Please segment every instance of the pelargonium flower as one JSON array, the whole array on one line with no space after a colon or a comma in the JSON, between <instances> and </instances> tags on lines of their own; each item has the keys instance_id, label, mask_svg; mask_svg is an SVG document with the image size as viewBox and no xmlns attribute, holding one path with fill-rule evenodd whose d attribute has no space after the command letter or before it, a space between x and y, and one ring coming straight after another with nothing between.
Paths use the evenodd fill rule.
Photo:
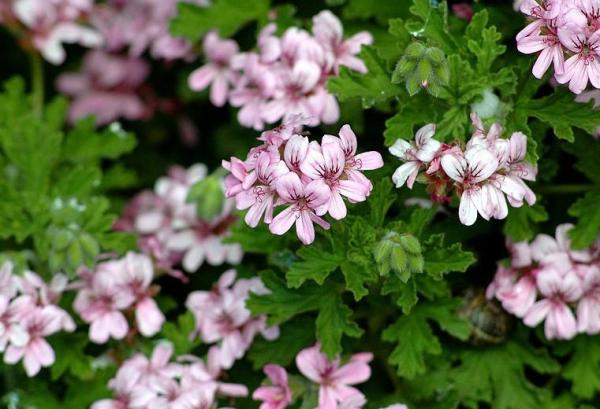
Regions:
<instances>
[{"instance_id":1,"label":"pelargonium flower","mask_svg":"<svg viewBox=\"0 0 600 409\"><path fill-rule=\"evenodd\" d=\"M271 385L262 386L256 389L252 396L253 399L262 401L260 409L285 409L292 400L292 394L288 382L288 378L286 370L281 366L273 364L268 364L263 369L264 372L270 380Z\"/></svg>"},{"instance_id":2,"label":"pelargonium flower","mask_svg":"<svg viewBox=\"0 0 600 409\"><path fill-rule=\"evenodd\" d=\"M129 330L129 324L124 311L131 309L135 312L137 328L142 335L151 336L159 332L165 319L152 297L158 292L158 287L150 287L154 274L154 270L150 257L140 254L128 253L124 258L102 262L97 265L95 271L90 271L85 268L79 269L80 280L75 286L79 290L73 305L74 308L84 321L90 324L89 336L92 341L99 344L107 342L109 338L120 339L124 338Z\"/></svg>"},{"instance_id":3,"label":"pelargonium flower","mask_svg":"<svg viewBox=\"0 0 600 409\"><path fill-rule=\"evenodd\" d=\"M57 305L63 292L67 286L67 278L58 273L49 285L43 281L40 276L31 271L25 271L22 276L14 274L14 265L10 262L4 262L0 268L0 325L0 353L4 352L4 363L13 364L23 360L23 365L28 376L33 377L44 367L50 367L55 361L55 351L45 338L62 331L75 331L75 323L66 311Z\"/></svg>"},{"instance_id":4,"label":"pelargonium flower","mask_svg":"<svg viewBox=\"0 0 600 409\"><path fill-rule=\"evenodd\" d=\"M233 57L238 53L238 46L236 42L232 40L224 40L220 38L216 32L210 32L204 37L203 44L204 53L210 62L202 67L193 71L189 78L189 85L192 90L201 91L211 84L210 98L212 103L216 106L223 106L227 100L230 84L234 84L236 79L236 74L231 66Z\"/></svg>"},{"instance_id":5,"label":"pelargonium flower","mask_svg":"<svg viewBox=\"0 0 600 409\"><path fill-rule=\"evenodd\" d=\"M557 226L555 238L545 234L539 234L532 242L508 243L511 261L509 266L500 264L493 282L488 286L487 297L498 299L506 311L522 319L526 325L534 327L544 321L545 334L548 339L571 339L578 333L597 334L600 330L600 249L595 245L583 250L573 250L567 232L573 227L570 223Z\"/></svg>"},{"instance_id":6,"label":"pelargonium flower","mask_svg":"<svg viewBox=\"0 0 600 409\"><path fill-rule=\"evenodd\" d=\"M502 129L499 124L493 124L489 130L485 129L477 114L471 113L474 132L464 147L458 143L446 144L433 139L435 132L435 124L426 125L417 131L414 144L399 138L390 148L390 152L405 162L394 173L392 178L397 188L406 184L411 189L417 180L426 183L432 201L440 203L450 202L450 194L454 192L460 197L459 218L462 224L471 225L476 221L478 214L486 220L491 218L502 219L508 215L507 200L512 207L521 207L525 201L532 206L536 199L534 192L525 184L524 180L534 181L537 173L537 167L526 161L527 139L525 135L519 132L513 133L509 139L501 138Z\"/></svg>"},{"instance_id":7,"label":"pelargonium flower","mask_svg":"<svg viewBox=\"0 0 600 409\"><path fill-rule=\"evenodd\" d=\"M206 177L207 170L204 165L198 164L186 169L176 166L170 169L168 175L159 179L156 183L153 191L144 191L133 198L125 210L123 216L114 226L119 230L135 232L139 237L139 243L142 251L154 258L159 268L179 277L183 276L175 267L180 264L187 273L195 272L205 262L212 265L220 265L224 263L237 264L242 258L242 250L238 244L225 244L222 240L230 234L230 227L236 220L232 213L234 205L232 201L226 201L221 213L208 221L198 216L195 204L187 203L187 197L192 186Z\"/></svg>"},{"instance_id":8,"label":"pelargonium flower","mask_svg":"<svg viewBox=\"0 0 600 409\"><path fill-rule=\"evenodd\" d=\"M346 364L341 364L340 358L330 361L320 350L320 345L318 344L300 351L296 358L296 364L301 373L313 382L319 385L319 409L336 409L340 403L352 397L359 397L363 396L361 392L352 386L364 382L370 378L371 372L369 363L372 359L372 353L364 353L354 354Z\"/></svg>"},{"instance_id":9,"label":"pelargonium flower","mask_svg":"<svg viewBox=\"0 0 600 409\"><path fill-rule=\"evenodd\" d=\"M258 36L256 51L239 52L237 43L232 40L220 39L216 33L210 32L204 37L204 52L208 63L194 71L187 80L191 89L201 91L211 84L210 99L215 106L222 106L227 102L239 108L238 118L241 124L259 130L263 129L265 123L273 123L280 120L287 121L299 114L307 118L310 125L316 126L320 123L335 123L339 117L339 106L335 97L327 91L325 85L329 77L338 75L341 65L362 73L367 71L366 64L357 56L362 45L372 43L372 35L367 32L360 32L345 40L343 34L343 28L339 19L329 11L324 11L313 17L312 33L295 27L288 28L281 37L275 36L276 26L270 23L262 29Z\"/></svg>"},{"instance_id":10,"label":"pelargonium flower","mask_svg":"<svg viewBox=\"0 0 600 409\"><path fill-rule=\"evenodd\" d=\"M169 61L179 59L189 60L192 56L192 44L185 39L171 36L168 29L169 22L177 13L177 5L182 2L188 2L206 6L206 1L200 0L170 0L156 1L134 0L112 0L96 5L91 17L91 23L101 33L105 40L105 49L112 53L126 51L131 57L138 58L147 51L154 59L163 59Z\"/></svg>"},{"instance_id":11,"label":"pelargonium flower","mask_svg":"<svg viewBox=\"0 0 600 409\"><path fill-rule=\"evenodd\" d=\"M11 12L23 26L23 30L28 34L24 37L31 41L31 45L40 52L43 57L49 62L56 65L62 64L67 56L63 46L64 43L77 43L90 48L101 46L103 42L102 36L91 27L81 24L81 20L93 10L93 2L89 0L65 0L49 1L27 0L14 0L12 4Z\"/></svg>"},{"instance_id":12,"label":"pelargonium flower","mask_svg":"<svg viewBox=\"0 0 600 409\"><path fill-rule=\"evenodd\" d=\"M210 363L212 358L210 352L207 364L199 358L192 356L184 356L173 357L173 346L167 343L160 343L155 348L150 359L139 352L123 362L119 368L115 377L109 381L108 388L114 392L113 398L98 400L92 404L91 409L135 409L156 408L213 408L218 396L229 397L243 397L247 395L247 389L244 385L225 383L218 380L222 373L220 369L214 370L214 365Z\"/></svg>"},{"instance_id":13,"label":"pelargonium flower","mask_svg":"<svg viewBox=\"0 0 600 409\"><path fill-rule=\"evenodd\" d=\"M14 364L22 359L27 375L31 377L36 375L42 367L50 367L55 361L55 356L54 351L45 338L60 331L62 315L60 309L54 306L37 307L32 307L30 311L23 315L21 326L27 333L27 341L22 345L11 343L6 349L4 357L4 361L9 364Z\"/></svg>"},{"instance_id":14,"label":"pelargonium flower","mask_svg":"<svg viewBox=\"0 0 600 409\"><path fill-rule=\"evenodd\" d=\"M357 143L356 136L348 124L341 127L339 136L325 135L320 143L312 141L302 134L302 125L307 124L302 116L293 116L279 127L262 133L260 139L263 144L250 150L245 161L235 158L223 162L223 167L231 173L225 179L225 196L235 198L236 207L241 210L249 209L244 220L251 227L256 227L262 218L273 234L282 235L295 225L298 237L305 244L313 243L315 236L314 223L327 230L331 226L323 217L327 212L336 220L344 218L347 213L344 197L352 203L365 201L372 190L372 184L362 171L383 167L381 155L374 151L357 154ZM281 206L286 208L275 215L275 209Z\"/></svg>"},{"instance_id":15,"label":"pelargonium flower","mask_svg":"<svg viewBox=\"0 0 600 409\"><path fill-rule=\"evenodd\" d=\"M533 75L540 79L552 64L557 82L564 84L568 83L571 91L578 94L585 90L590 82L594 88L600 88L600 29L598 13L598 4L594 1L532 0L519 1L519 9L530 18L531 22L522 31L517 34L517 46L520 51L527 54L540 53L533 68Z\"/></svg>"},{"instance_id":16,"label":"pelargonium flower","mask_svg":"<svg viewBox=\"0 0 600 409\"><path fill-rule=\"evenodd\" d=\"M216 343L214 350L215 358L221 368L228 369L233 365L234 361L243 357L258 333L269 339L277 338L279 334L277 327L267 328L265 316L252 317L245 304L251 293L258 294L264 294L268 292L259 278L235 280L236 274L235 270L229 270L224 273L211 291L196 291L189 294L186 305L196 318L196 332L205 343Z\"/></svg>"},{"instance_id":17,"label":"pelargonium flower","mask_svg":"<svg viewBox=\"0 0 600 409\"><path fill-rule=\"evenodd\" d=\"M81 71L61 74L58 78L56 84L59 91L73 99L69 112L69 120L73 122L85 117L94 115L97 125L104 125L120 118L135 120L143 118L150 112L148 104L140 94L139 88L149 75L149 65L143 60L136 57L125 57L108 53L98 50L93 50L86 53Z\"/></svg>"}]
</instances>

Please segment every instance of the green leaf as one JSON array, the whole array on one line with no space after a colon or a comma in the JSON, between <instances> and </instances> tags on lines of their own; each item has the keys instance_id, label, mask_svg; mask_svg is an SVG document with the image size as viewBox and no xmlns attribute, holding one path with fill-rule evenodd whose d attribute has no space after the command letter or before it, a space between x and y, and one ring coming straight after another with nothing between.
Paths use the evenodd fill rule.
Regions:
<instances>
[{"instance_id":1,"label":"green leaf","mask_svg":"<svg viewBox=\"0 0 600 409\"><path fill-rule=\"evenodd\" d=\"M85 354L84 350L88 343L88 337L84 334L69 334L61 333L56 335L52 336L51 341L55 354L56 360L51 368L51 376L54 381L64 376L67 372L74 376L80 380L90 380L94 375L94 371L92 367L92 357Z\"/></svg>"},{"instance_id":2,"label":"green leaf","mask_svg":"<svg viewBox=\"0 0 600 409\"><path fill-rule=\"evenodd\" d=\"M118 123L114 123L98 133L95 129L95 123L93 118L88 118L78 122L72 130L66 135L63 150L63 154L65 159L73 163L80 163L86 161L90 161L95 162L102 159L116 159L124 154L132 151L136 145L135 137L130 133L125 132Z\"/></svg>"},{"instance_id":3,"label":"green leaf","mask_svg":"<svg viewBox=\"0 0 600 409\"><path fill-rule=\"evenodd\" d=\"M371 107L377 103L386 101L395 97L402 93L402 88L398 85L392 83L390 79L392 75L388 71L383 61L377 55L373 47L363 46L359 56L365 63L368 69L368 74L362 74L352 70L346 67L342 67L338 77L331 77L328 81L327 86L329 91L337 96L340 101L356 98L360 98L365 108Z\"/></svg>"},{"instance_id":4,"label":"green leaf","mask_svg":"<svg viewBox=\"0 0 600 409\"><path fill-rule=\"evenodd\" d=\"M598 144L597 140L585 134L577 134L574 142L570 144L562 144L562 149L575 156L577 160L575 167L578 171L585 175L589 180L595 183L600 184L600 156L600 144Z\"/></svg>"},{"instance_id":5,"label":"green leaf","mask_svg":"<svg viewBox=\"0 0 600 409\"><path fill-rule=\"evenodd\" d=\"M523 206L519 208L510 209L508 216L504 225L503 232L514 242L530 240L537 234L536 224L547 221L549 216L545 210L539 203L533 206Z\"/></svg>"},{"instance_id":6,"label":"green leaf","mask_svg":"<svg viewBox=\"0 0 600 409\"><path fill-rule=\"evenodd\" d=\"M485 9L474 15L466 31L467 48L475 55L477 60L476 67L476 71L481 75L487 75L492 70L492 65L496 59L506 51L506 46L498 44L502 37L494 25L486 29L488 18L488 13Z\"/></svg>"},{"instance_id":7,"label":"green leaf","mask_svg":"<svg viewBox=\"0 0 600 409\"><path fill-rule=\"evenodd\" d=\"M297 288L303 284L306 280L313 280L321 286L329 274L336 270L343 260L339 255L331 253L313 246L307 246L301 248L297 253L301 260L293 263L286 275L288 285L293 288Z\"/></svg>"},{"instance_id":8,"label":"green leaf","mask_svg":"<svg viewBox=\"0 0 600 409\"><path fill-rule=\"evenodd\" d=\"M578 396L587 399L591 399L596 392L600 391L600 337L596 336L594 337L584 334L577 337L570 343L573 352L561 375L566 379L572 382L572 392Z\"/></svg>"},{"instance_id":9,"label":"green leaf","mask_svg":"<svg viewBox=\"0 0 600 409\"><path fill-rule=\"evenodd\" d=\"M448 8L447 1L413 0L413 4L410 8L410 12L422 21L409 21L406 26L410 33L418 37L425 37L436 45L443 49L445 53L450 53L454 51L458 48L458 44L456 40L450 32L448 24Z\"/></svg>"},{"instance_id":10,"label":"green leaf","mask_svg":"<svg viewBox=\"0 0 600 409\"><path fill-rule=\"evenodd\" d=\"M491 347L465 350L461 352L460 357L461 364L451 371L451 375L455 382L455 386L462 401L470 402L469 407L477 407L476 402L489 402L493 408L502 409L538 409L543 407L540 403L540 393L542 389L535 387L527 378L525 374L525 367L531 367L541 374L556 373L561 367L542 350L536 350L529 344L510 339L505 344Z\"/></svg>"},{"instance_id":11,"label":"green leaf","mask_svg":"<svg viewBox=\"0 0 600 409\"><path fill-rule=\"evenodd\" d=\"M600 211L597 210L600 208L600 188L587 193L586 195L578 200L569 208L568 212L570 215L578 218L578 223L569 232L572 241L571 243L574 248L581 249L589 246L596 241L600 233Z\"/></svg>"},{"instance_id":12,"label":"green leaf","mask_svg":"<svg viewBox=\"0 0 600 409\"><path fill-rule=\"evenodd\" d=\"M322 351L332 358L341 351L341 339L344 334L351 337L359 337L363 332L351 319L352 310L342 302L339 289L328 284L318 286L309 282L297 289L290 289L285 286L285 282L274 273L268 271L260 274L261 279L270 292L269 294L260 295L252 294L246 304L253 314L266 314L268 325L279 325L300 314L313 311L317 311L316 326L316 337L321 343Z\"/></svg>"},{"instance_id":13,"label":"green leaf","mask_svg":"<svg viewBox=\"0 0 600 409\"><path fill-rule=\"evenodd\" d=\"M356 323L351 320L352 310L344 304L339 295L331 293L321 299L319 313L316 322L316 335L321 345L321 351L326 354L329 358L333 358L341 352L341 343L342 335L345 335L356 338L361 336L363 332Z\"/></svg>"},{"instance_id":14,"label":"green leaf","mask_svg":"<svg viewBox=\"0 0 600 409\"><path fill-rule=\"evenodd\" d=\"M241 245L245 253L269 254L284 250L286 247L286 241L285 236L275 236L268 230L268 226L264 224L260 224L255 228L249 227L243 220L240 220L232 227L230 236L224 240L227 243L236 243Z\"/></svg>"},{"instance_id":15,"label":"green leaf","mask_svg":"<svg viewBox=\"0 0 600 409\"><path fill-rule=\"evenodd\" d=\"M314 327L314 321L306 317L299 317L285 323L280 327L280 335L276 340L270 341L259 338L254 341L248 355L253 364L254 370L260 370L267 364L271 363L283 366L289 366L294 360L300 350L314 343L315 334Z\"/></svg>"},{"instance_id":16,"label":"green leaf","mask_svg":"<svg viewBox=\"0 0 600 409\"><path fill-rule=\"evenodd\" d=\"M368 202L370 210L370 220L373 226L380 226L384 223L386 214L396 199L397 196L390 178L384 178L375 183L372 191L369 197Z\"/></svg>"},{"instance_id":17,"label":"green leaf","mask_svg":"<svg viewBox=\"0 0 600 409\"><path fill-rule=\"evenodd\" d=\"M187 312L178 316L177 323L168 321L164 323L161 333L163 337L169 340L173 344L176 355L188 354L201 343L200 339L197 337L191 338L191 335L194 331L196 327L194 315L188 310Z\"/></svg>"},{"instance_id":18,"label":"green leaf","mask_svg":"<svg viewBox=\"0 0 600 409\"><path fill-rule=\"evenodd\" d=\"M229 37L233 35L244 26L256 20L261 20L265 18L269 9L270 4L270 0L249 0L241 2L236 0L214 0L210 6L206 7L202 7L184 2L179 2L177 16L171 20L170 30L173 35L183 37L193 41L198 41L206 32L217 29L222 37Z\"/></svg>"},{"instance_id":19,"label":"green leaf","mask_svg":"<svg viewBox=\"0 0 600 409\"><path fill-rule=\"evenodd\" d=\"M390 146L394 144L397 139L411 140L414 138L415 130L415 126L424 126L425 124L435 122L435 118L431 116L433 112L429 112L420 108L422 101L418 101L422 96L417 95L417 96L413 98L414 103L402 105L399 112L390 118L385 122L386 128L384 132L385 145Z\"/></svg>"},{"instance_id":20,"label":"green leaf","mask_svg":"<svg viewBox=\"0 0 600 409\"><path fill-rule=\"evenodd\" d=\"M396 366L398 375L409 378L413 378L417 375L425 373L426 369L426 364L425 360L427 355L438 355L442 353L442 349L439 339L434 333L428 321L433 319L446 332L453 336L463 340L467 339L470 333L470 328L468 323L456 315L455 311L460 305L460 300L449 300L443 301L439 300L434 303L430 302L424 302L416 305L409 315L402 316L393 324L384 330L382 337L384 341L396 343L395 347L388 359L390 363Z\"/></svg>"},{"instance_id":21,"label":"green leaf","mask_svg":"<svg viewBox=\"0 0 600 409\"><path fill-rule=\"evenodd\" d=\"M268 325L278 325L288 320L297 315L318 309L320 305L320 300L324 297L331 291L335 291L329 285L317 286L316 284L308 283L297 289L289 289L286 285L285 281L272 272L267 271L260 274L262 281L272 293L259 296L252 293L246 304L252 313L256 315L263 314L268 314Z\"/></svg>"},{"instance_id":22,"label":"green leaf","mask_svg":"<svg viewBox=\"0 0 600 409\"><path fill-rule=\"evenodd\" d=\"M473 253L462 250L462 246L459 242L451 245L444 245L443 240L443 236L437 235L433 235L425 244L427 248L424 252L424 261L425 271L429 274L437 278L442 278L443 275L450 272L465 272L476 260Z\"/></svg>"},{"instance_id":23,"label":"green leaf","mask_svg":"<svg viewBox=\"0 0 600 409\"><path fill-rule=\"evenodd\" d=\"M551 125L555 134L558 138L573 142L575 138L573 128L580 128L592 136L595 132L596 128L600 125L600 113L593 110L593 103L584 104L576 102L572 93L560 87L554 90L554 94L537 99L531 99L520 107L516 108L524 109L530 117L534 117Z\"/></svg>"}]
</instances>

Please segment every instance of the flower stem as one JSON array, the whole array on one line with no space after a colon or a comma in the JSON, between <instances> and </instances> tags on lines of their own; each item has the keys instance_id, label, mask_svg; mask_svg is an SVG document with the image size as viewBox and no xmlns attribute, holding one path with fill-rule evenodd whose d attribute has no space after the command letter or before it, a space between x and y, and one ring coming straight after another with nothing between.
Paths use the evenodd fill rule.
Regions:
<instances>
[{"instance_id":1,"label":"flower stem","mask_svg":"<svg viewBox=\"0 0 600 409\"><path fill-rule=\"evenodd\" d=\"M37 116L41 117L43 112L44 102L44 78L43 61L40 55L36 53L33 53L31 59L31 78L32 98L34 111Z\"/></svg>"},{"instance_id":2,"label":"flower stem","mask_svg":"<svg viewBox=\"0 0 600 409\"><path fill-rule=\"evenodd\" d=\"M566 184L564 185L552 185L540 186L535 189L535 191L544 194L564 195L580 193L584 193L595 189L600 187L600 185L592 184Z\"/></svg>"}]
</instances>

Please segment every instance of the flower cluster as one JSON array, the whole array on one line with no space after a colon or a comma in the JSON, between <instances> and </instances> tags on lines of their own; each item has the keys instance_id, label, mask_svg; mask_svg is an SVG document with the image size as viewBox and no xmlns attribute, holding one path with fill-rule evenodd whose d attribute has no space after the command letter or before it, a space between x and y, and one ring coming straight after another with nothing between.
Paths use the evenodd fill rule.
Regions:
<instances>
[{"instance_id":1,"label":"flower cluster","mask_svg":"<svg viewBox=\"0 0 600 409\"><path fill-rule=\"evenodd\" d=\"M175 268L180 262L186 272L193 273L206 261L209 265L220 265L224 263L237 264L241 259L243 254L239 244L224 244L223 239L229 235L229 229L236 218L231 214L233 205L232 201L227 201L221 213L209 221L197 216L196 205L185 201L192 186L206 177L208 171L204 165L198 164L186 169L176 166L170 169L168 175L157 180L154 191L144 191L134 197L124 211L124 215L115 226L118 230L133 231L139 235L139 245L143 252L152 256L160 268L172 274L182 276Z\"/></svg>"},{"instance_id":2,"label":"flower cluster","mask_svg":"<svg viewBox=\"0 0 600 409\"><path fill-rule=\"evenodd\" d=\"M320 350L320 345L316 344L299 352L296 358L296 365L300 372L311 382L319 386L319 396L317 409L360 409L367 403L366 398L360 391L352 386L367 381L371 375L369 364L373 357L372 353L359 353L352 355L347 363L341 364L340 358L330 361ZM285 409L292 402L293 398L288 382L288 377L285 369L277 365L269 364L263 368L272 385L262 386L255 390L253 394L253 399L263 401L259 409Z\"/></svg>"},{"instance_id":3,"label":"flower cluster","mask_svg":"<svg viewBox=\"0 0 600 409\"><path fill-rule=\"evenodd\" d=\"M225 369L229 369L237 359L242 358L252 343L256 335L260 333L265 339L272 340L280 336L278 327L266 327L266 316L252 317L245 304L251 293L258 294L265 294L269 292L259 278L243 279L236 280L236 270L227 270L220 278L218 282L211 291L196 291L189 294L186 305L196 318L196 333L206 344L215 344L210 349L216 364Z\"/></svg>"},{"instance_id":4,"label":"flower cluster","mask_svg":"<svg viewBox=\"0 0 600 409\"><path fill-rule=\"evenodd\" d=\"M0 352L4 352L4 362L8 364L14 364L22 360L27 375L31 377L36 375L42 367L50 367L55 361L55 353L45 338L61 331L75 331L75 324L67 312L60 308L57 304L67 284L67 277L61 274L56 274L50 284L46 284L37 274L31 271L27 271L21 276L14 274L12 262L5 262L0 268Z\"/></svg>"},{"instance_id":5,"label":"flower cluster","mask_svg":"<svg viewBox=\"0 0 600 409\"><path fill-rule=\"evenodd\" d=\"M10 6L0 7L0 21L22 34L22 38L29 42L28 46L37 49L46 60L53 64L62 64L67 56L63 47L64 43L77 43L90 48L102 46L103 40L101 34L90 26L81 24L93 10L94 0L12 0Z\"/></svg>"},{"instance_id":6,"label":"flower cluster","mask_svg":"<svg viewBox=\"0 0 600 409\"><path fill-rule=\"evenodd\" d=\"M154 275L154 270L152 262L148 256L129 252L124 258L99 263L93 272L84 267L78 270L79 281L72 285L79 289L73 305L74 309L84 321L90 324L89 333L90 340L99 344L107 342L109 338L122 339L129 333L129 325L125 314L126 310L135 310L136 329L144 336L151 336L159 332L165 319L153 298L158 291L158 287L151 285Z\"/></svg>"},{"instance_id":7,"label":"flower cluster","mask_svg":"<svg viewBox=\"0 0 600 409\"><path fill-rule=\"evenodd\" d=\"M521 207L525 201L532 206L536 200L534 192L525 184L524 180L534 181L537 174L537 167L525 161L527 146L527 136L520 132L513 133L509 139L501 138L502 130L500 124L493 124L489 130L485 129L477 114L472 113L471 117L475 131L464 149L456 143L446 144L433 139L435 132L435 124L424 125L416 134L415 141L411 143L399 138L390 149L391 153L406 162L395 171L392 178L398 188L406 184L410 189L418 178L426 183L432 200L439 203L450 202L449 192L454 191L460 196L459 216L461 223L470 226L476 221L478 214L486 220L491 218L502 219L506 217L508 212L507 201L514 207Z\"/></svg>"},{"instance_id":8,"label":"flower cluster","mask_svg":"<svg viewBox=\"0 0 600 409\"><path fill-rule=\"evenodd\" d=\"M169 113L174 110L173 101L159 99L152 90L142 86L149 75L150 66L144 54L153 59L171 61L181 59L188 61L193 59L192 44L183 38L172 37L168 31L169 20L177 13L177 5L184 1L206 6L205 0L169 0L157 1L135 0L111 0L104 2L94 2L90 0L77 3L89 4L89 24L103 41L97 43L84 45L91 48L85 55L83 65L79 72L60 74L56 85L59 91L73 99L68 118L72 122L90 115L95 115L97 125L104 125L120 118L131 120L138 120L150 117L157 109ZM40 3L60 3L62 1L54 0ZM72 0L64 0L62 3L76 3Z\"/></svg>"},{"instance_id":9,"label":"flower cluster","mask_svg":"<svg viewBox=\"0 0 600 409\"><path fill-rule=\"evenodd\" d=\"M206 362L194 356L180 356L172 361L173 347L167 343L163 343L156 346L150 358L138 353L123 362L114 378L110 380L108 386L114 393L113 399L105 399L97 401L92 405L90 409L136 409L159 408L195 408L210 409L215 408L215 403L217 396L233 397L242 397L248 394L247 388L243 385L220 382L221 370L215 363L213 356L209 353Z\"/></svg>"},{"instance_id":10,"label":"flower cluster","mask_svg":"<svg viewBox=\"0 0 600 409\"><path fill-rule=\"evenodd\" d=\"M226 197L235 197L237 209L249 209L244 219L249 226L256 227L263 218L272 233L282 235L295 224L298 236L304 244L312 243L315 236L313 222L328 230L329 224L321 217L327 213L337 220L343 219L348 214L343 196L354 203L366 200L372 189L372 183L361 172L383 167L382 155L373 151L356 155L357 139L349 125L342 126L338 136L324 135L320 144L316 141L309 142L308 137L302 135L302 125L307 123L301 116L294 116L279 127L261 134L263 144L250 150L245 162L233 156L230 161L224 161L223 166L232 173L225 178ZM274 216L275 206L285 206L284 210Z\"/></svg>"},{"instance_id":11,"label":"flower cluster","mask_svg":"<svg viewBox=\"0 0 600 409\"><path fill-rule=\"evenodd\" d=\"M105 3L97 5L90 22L99 30L105 40L105 49L111 52L119 52L125 50L130 56L139 57L147 51L154 59L174 60L179 59L192 59L192 44L184 39L171 36L168 30L170 19L176 15L178 3L183 2L192 3L202 6L207 5L207 0L164 0L158 1L136 0L110 0Z\"/></svg>"},{"instance_id":12,"label":"flower cluster","mask_svg":"<svg viewBox=\"0 0 600 409\"><path fill-rule=\"evenodd\" d=\"M289 27L281 37L275 36L276 24L269 24L258 34L257 51L240 53L236 41L221 39L214 31L205 36L203 46L207 64L194 71L189 78L190 89L199 91L211 86L210 99L215 106L222 106L228 101L232 106L239 107L238 120L244 126L262 130L266 123L274 123L295 114L301 114L310 118L310 125L336 122L339 117L339 106L334 96L328 93L325 87L328 78L338 74L341 65L365 74L367 69L363 61L356 56L362 45L372 43L372 36L366 32L361 32L348 39L344 39L342 23L331 11L324 11L313 17L312 33L295 27Z\"/></svg>"},{"instance_id":13,"label":"flower cluster","mask_svg":"<svg viewBox=\"0 0 600 409\"><path fill-rule=\"evenodd\" d=\"M561 84L569 83L569 89L574 93L578 94L585 90L589 81L594 88L600 88L600 12L600 2L596 0L575 1L569 0L525 0L520 3L520 10L531 18L532 22L517 34L517 48L524 54L540 53L533 68L533 75L540 79L552 64L555 78Z\"/></svg>"},{"instance_id":14,"label":"flower cluster","mask_svg":"<svg viewBox=\"0 0 600 409\"><path fill-rule=\"evenodd\" d=\"M548 339L571 339L578 333L597 334L600 330L600 245L600 241L589 248L575 251L571 248L568 232L572 227L569 223L557 226L555 238L545 234L538 235L532 242L508 243L511 258L509 266L499 265L494 280L487 289L487 298L498 298L505 310L522 319L526 326L534 327L545 320L545 334Z\"/></svg>"},{"instance_id":15,"label":"flower cluster","mask_svg":"<svg viewBox=\"0 0 600 409\"><path fill-rule=\"evenodd\" d=\"M150 113L146 102L139 93L139 89L149 75L149 65L142 58L117 55L98 50L92 50L85 55L81 71L61 74L58 78L56 85L59 91L73 99L69 111L69 120L72 122L94 114L97 125L105 125L118 118L124 118L130 120L142 119Z\"/></svg>"}]
</instances>

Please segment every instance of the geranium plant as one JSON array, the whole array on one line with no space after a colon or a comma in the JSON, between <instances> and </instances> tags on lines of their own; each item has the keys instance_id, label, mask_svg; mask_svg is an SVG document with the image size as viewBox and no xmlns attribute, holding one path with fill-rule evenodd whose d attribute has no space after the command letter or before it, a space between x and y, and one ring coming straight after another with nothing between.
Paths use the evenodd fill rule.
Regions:
<instances>
[{"instance_id":1,"label":"geranium plant","mask_svg":"<svg viewBox=\"0 0 600 409\"><path fill-rule=\"evenodd\" d=\"M414 0L392 1L351 0L287 1L261 0L0 0L0 363L0 406L12 409L286 409L484 409L595 409L600 397L600 110L600 0Z\"/></svg>"}]
</instances>

